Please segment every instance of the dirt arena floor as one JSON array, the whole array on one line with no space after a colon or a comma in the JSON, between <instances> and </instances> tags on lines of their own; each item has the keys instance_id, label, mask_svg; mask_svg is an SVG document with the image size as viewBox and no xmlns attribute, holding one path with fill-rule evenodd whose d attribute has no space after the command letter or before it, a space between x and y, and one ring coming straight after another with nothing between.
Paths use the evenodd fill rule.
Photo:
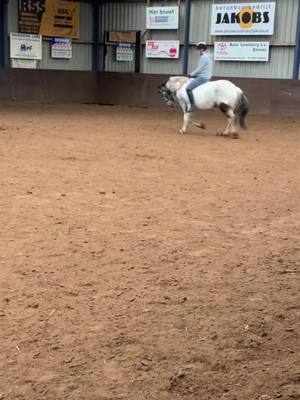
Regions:
<instances>
[{"instance_id":1,"label":"dirt arena floor","mask_svg":"<svg viewBox=\"0 0 300 400\"><path fill-rule=\"evenodd\" d=\"M300 119L283 117L249 117L249 130L242 133L240 140L225 139L214 135L226 122L218 111L204 114L207 131L192 127L188 135L177 135L180 115L168 109L141 109L91 105L67 106L2 105L0 111L0 218L1 224L0 267L0 400L269 400L273 399L292 400L300 398L300 287L299 276L300 254L299 238L300 216Z\"/></svg>"}]
</instances>

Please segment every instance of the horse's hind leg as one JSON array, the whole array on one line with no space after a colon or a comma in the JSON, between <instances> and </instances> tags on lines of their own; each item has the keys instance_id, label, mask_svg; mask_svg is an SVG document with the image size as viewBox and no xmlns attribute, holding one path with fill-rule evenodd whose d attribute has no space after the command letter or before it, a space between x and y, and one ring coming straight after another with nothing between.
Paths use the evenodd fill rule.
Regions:
<instances>
[{"instance_id":1,"label":"horse's hind leg","mask_svg":"<svg viewBox=\"0 0 300 400\"><path fill-rule=\"evenodd\" d=\"M180 128L179 132L183 134L187 133L187 130L189 122L191 115L191 113L189 112L184 112L183 117L183 124L182 128Z\"/></svg>"},{"instance_id":2,"label":"horse's hind leg","mask_svg":"<svg viewBox=\"0 0 300 400\"><path fill-rule=\"evenodd\" d=\"M230 137L234 139L238 139L239 138L239 134L237 128L237 117L233 110L230 110L229 129L228 127L229 135Z\"/></svg>"},{"instance_id":3,"label":"horse's hind leg","mask_svg":"<svg viewBox=\"0 0 300 400\"><path fill-rule=\"evenodd\" d=\"M228 123L225 130L221 135L224 136L230 136L233 138L238 138L239 136L236 125L236 116L232 109L227 104L223 103L219 104L219 108L227 118L228 119Z\"/></svg>"}]
</instances>

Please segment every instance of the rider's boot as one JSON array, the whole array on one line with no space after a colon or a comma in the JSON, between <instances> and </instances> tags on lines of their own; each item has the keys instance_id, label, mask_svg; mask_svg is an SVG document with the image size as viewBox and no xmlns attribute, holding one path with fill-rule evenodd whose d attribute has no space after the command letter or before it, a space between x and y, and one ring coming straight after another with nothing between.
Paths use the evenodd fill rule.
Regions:
<instances>
[{"instance_id":1,"label":"rider's boot","mask_svg":"<svg viewBox=\"0 0 300 400\"><path fill-rule=\"evenodd\" d=\"M187 107L187 112L191 112L194 104L194 99L193 95L192 90L187 90L187 94L189 99L189 103L190 103Z\"/></svg>"}]
</instances>

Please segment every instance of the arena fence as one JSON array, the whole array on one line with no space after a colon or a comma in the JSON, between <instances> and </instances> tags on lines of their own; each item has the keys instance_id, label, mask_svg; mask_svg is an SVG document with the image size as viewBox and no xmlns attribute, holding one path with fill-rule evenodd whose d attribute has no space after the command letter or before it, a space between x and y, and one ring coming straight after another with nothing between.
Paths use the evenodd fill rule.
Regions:
<instances>
[{"instance_id":1,"label":"arena fence","mask_svg":"<svg viewBox=\"0 0 300 400\"><path fill-rule=\"evenodd\" d=\"M148 107L166 107L158 92L157 86L169 77L165 75L125 73L61 71L47 70L3 69L0 73L0 101L5 102L9 101L24 102L57 103L91 103ZM250 100L252 114L283 115L300 115L300 80L295 80L235 78L229 78L235 83L242 88Z\"/></svg>"}]
</instances>

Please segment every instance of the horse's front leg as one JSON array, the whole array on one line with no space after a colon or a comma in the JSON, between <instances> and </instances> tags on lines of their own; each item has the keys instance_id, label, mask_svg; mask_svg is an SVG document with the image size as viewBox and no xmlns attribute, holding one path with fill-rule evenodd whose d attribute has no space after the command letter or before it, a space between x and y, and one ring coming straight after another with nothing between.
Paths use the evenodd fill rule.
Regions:
<instances>
[{"instance_id":1,"label":"horse's front leg","mask_svg":"<svg viewBox=\"0 0 300 400\"><path fill-rule=\"evenodd\" d=\"M202 129L206 129L206 125L201 121L200 122L192 120L192 122L194 125L195 126L198 128Z\"/></svg>"},{"instance_id":2,"label":"horse's front leg","mask_svg":"<svg viewBox=\"0 0 300 400\"><path fill-rule=\"evenodd\" d=\"M183 117L183 122L182 129L181 127L179 131L182 135L183 134L187 133L187 130L189 122L191 115L191 113L189 112L184 112Z\"/></svg>"}]
</instances>

